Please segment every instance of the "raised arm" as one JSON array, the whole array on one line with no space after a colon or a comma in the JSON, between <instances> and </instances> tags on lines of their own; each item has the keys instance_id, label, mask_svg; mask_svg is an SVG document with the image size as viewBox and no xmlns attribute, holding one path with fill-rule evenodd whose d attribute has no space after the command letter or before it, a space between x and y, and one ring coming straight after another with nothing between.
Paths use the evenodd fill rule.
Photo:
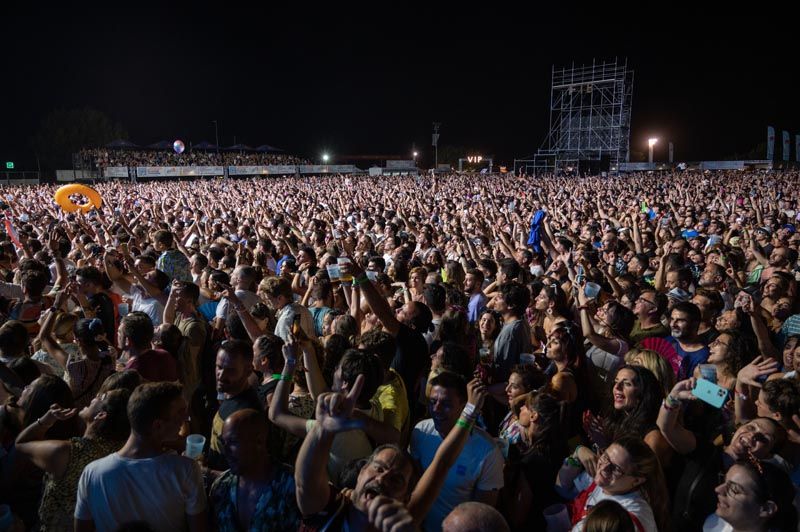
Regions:
<instances>
[{"instance_id":1,"label":"raised arm","mask_svg":"<svg viewBox=\"0 0 800 532\"><path fill-rule=\"evenodd\" d=\"M357 399L363 386L364 376L359 376L348 394L326 393L319 396L317 400L315 425L304 440L295 463L296 498L299 510L305 516L315 514L324 509L330 498L330 486L327 467L334 436L340 432L362 428L362 424L351 418Z\"/></svg>"},{"instance_id":2,"label":"raised arm","mask_svg":"<svg viewBox=\"0 0 800 532\"><path fill-rule=\"evenodd\" d=\"M343 264L341 266L345 274L350 273L361 288L361 293L376 316L390 335L397 336L400 329L400 324L385 298L381 295L367 277L364 271L354 262Z\"/></svg>"},{"instance_id":3,"label":"raised arm","mask_svg":"<svg viewBox=\"0 0 800 532\"><path fill-rule=\"evenodd\" d=\"M468 403L456 424L438 448L431 463L422 476L412 493L407 507L417 525L422 522L437 498L446 479L448 471L455 463L468 439L477 414L481 411L484 400L487 394L487 389L479 379L474 379L467 385L468 395Z\"/></svg>"},{"instance_id":4,"label":"raised arm","mask_svg":"<svg viewBox=\"0 0 800 532\"><path fill-rule=\"evenodd\" d=\"M679 417L682 401L696 399L691 390L694 388L696 380L692 378L677 383L665 399L659 412L657 420L657 425L668 444L677 452L684 455L693 451L697 445L696 436L679 423Z\"/></svg>"},{"instance_id":5,"label":"raised arm","mask_svg":"<svg viewBox=\"0 0 800 532\"><path fill-rule=\"evenodd\" d=\"M285 362L283 371L280 378L269 406L269 418L271 422L289 433L301 438L305 437L307 432L306 427L306 420L290 413L288 407L288 399L291 389L296 365L295 344L290 343L283 345L283 354Z\"/></svg>"}]
</instances>

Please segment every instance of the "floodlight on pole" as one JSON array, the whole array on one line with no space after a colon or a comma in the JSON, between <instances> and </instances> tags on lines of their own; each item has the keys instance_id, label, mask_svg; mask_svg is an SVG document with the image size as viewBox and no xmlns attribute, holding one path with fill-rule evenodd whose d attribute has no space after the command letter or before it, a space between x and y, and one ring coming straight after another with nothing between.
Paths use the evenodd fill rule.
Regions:
<instances>
[{"instance_id":1,"label":"floodlight on pole","mask_svg":"<svg viewBox=\"0 0 800 532\"><path fill-rule=\"evenodd\" d=\"M658 142L658 138L649 138L648 140L649 154L649 158L648 160L651 165L653 162L653 153L655 144Z\"/></svg>"},{"instance_id":2,"label":"floodlight on pole","mask_svg":"<svg viewBox=\"0 0 800 532\"><path fill-rule=\"evenodd\" d=\"M329 155L326 153L322 155L322 159L324 163L327 163L329 160Z\"/></svg>"}]
</instances>

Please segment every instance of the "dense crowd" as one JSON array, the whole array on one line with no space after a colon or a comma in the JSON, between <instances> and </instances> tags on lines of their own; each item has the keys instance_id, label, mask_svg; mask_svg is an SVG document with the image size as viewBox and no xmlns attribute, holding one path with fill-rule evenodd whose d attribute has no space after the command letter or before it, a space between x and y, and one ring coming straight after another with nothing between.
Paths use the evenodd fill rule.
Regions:
<instances>
[{"instance_id":1,"label":"dense crowd","mask_svg":"<svg viewBox=\"0 0 800 532\"><path fill-rule=\"evenodd\" d=\"M100 169L108 167L133 166L237 166L284 165L313 164L309 161L292 155L284 154L237 151L223 151L219 153L212 151L187 150L179 154L172 150L140 150L130 149L89 148L79 151L79 158L88 166L94 169Z\"/></svg>"},{"instance_id":2,"label":"dense crowd","mask_svg":"<svg viewBox=\"0 0 800 532\"><path fill-rule=\"evenodd\" d=\"M97 185L104 205L86 214L66 214L52 202L54 186L2 188L5 233L0 239L0 504L8 504L17 530L259 530L493 531L514 530L659 531L797 530L796 491L800 481L800 307L797 293L800 204L800 173L691 173L600 179L479 175L378 179L350 176ZM98 151L102 164L166 164L170 161L117 160Z\"/></svg>"}]
</instances>

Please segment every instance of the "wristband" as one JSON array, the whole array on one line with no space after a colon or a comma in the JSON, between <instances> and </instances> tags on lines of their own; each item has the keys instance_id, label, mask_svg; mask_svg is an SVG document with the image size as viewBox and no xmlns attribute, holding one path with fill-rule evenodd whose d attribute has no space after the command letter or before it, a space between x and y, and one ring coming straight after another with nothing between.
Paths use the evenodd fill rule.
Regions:
<instances>
[{"instance_id":1,"label":"wristband","mask_svg":"<svg viewBox=\"0 0 800 532\"><path fill-rule=\"evenodd\" d=\"M567 466L572 467L580 469L583 469L583 464L573 456L569 456L564 459L563 465Z\"/></svg>"},{"instance_id":2,"label":"wristband","mask_svg":"<svg viewBox=\"0 0 800 532\"><path fill-rule=\"evenodd\" d=\"M745 402L749 400L749 396L747 394L737 391L735 391L735 397Z\"/></svg>"},{"instance_id":3,"label":"wristband","mask_svg":"<svg viewBox=\"0 0 800 532\"><path fill-rule=\"evenodd\" d=\"M665 398L662 402L662 407L668 411L672 411L678 409L680 405L680 403L676 404L678 405L673 404L671 405L669 401Z\"/></svg>"},{"instance_id":4,"label":"wristband","mask_svg":"<svg viewBox=\"0 0 800 532\"><path fill-rule=\"evenodd\" d=\"M469 430L472 428L472 423L466 420L462 417L460 417L456 422L456 426L458 426L466 429Z\"/></svg>"},{"instance_id":5,"label":"wristband","mask_svg":"<svg viewBox=\"0 0 800 532\"><path fill-rule=\"evenodd\" d=\"M680 406L682 402L681 401L681 400L675 397L668 393L664 400L667 405L671 408L676 408Z\"/></svg>"},{"instance_id":6,"label":"wristband","mask_svg":"<svg viewBox=\"0 0 800 532\"><path fill-rule=\"evenodd\" d=\"M281 380L282 378L282 374L278 373L276 373L271 375L273 379L277 380Z\"/></svg>"},{"instance_id":7,"label":"wristband","mask_svg":"<svg viewBox=\"0 0 800 532\"><path fill-rule=\"evenodd\" d=\"M476 417L476 406L471 403L467 403L464 408L461 415L465 418L471 421Z\"/></svg>"}]
</instances>

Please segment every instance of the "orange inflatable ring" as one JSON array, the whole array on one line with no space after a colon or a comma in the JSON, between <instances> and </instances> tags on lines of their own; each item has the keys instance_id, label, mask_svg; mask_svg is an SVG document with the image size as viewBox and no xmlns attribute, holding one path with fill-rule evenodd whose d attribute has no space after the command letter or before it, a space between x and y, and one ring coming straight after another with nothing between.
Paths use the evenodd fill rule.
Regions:
<instances>
[{"instance_id":1,"label":"orange inflatable ring","mask_svg":"<svg viewBox=\"0 0 800 532\"><path fill-rule=\"evenodd\" d=\"M71 213L80 210L87 214L92 208L100 209L102 205L102 199L99 193L95 190L87 186L80 184L69 184L61 187L54 193L54 200L65 212ZM80 194L88 199L88 203L84 204L76 204L69 197L74 194Z\"/></svg>"}]
</instances>

